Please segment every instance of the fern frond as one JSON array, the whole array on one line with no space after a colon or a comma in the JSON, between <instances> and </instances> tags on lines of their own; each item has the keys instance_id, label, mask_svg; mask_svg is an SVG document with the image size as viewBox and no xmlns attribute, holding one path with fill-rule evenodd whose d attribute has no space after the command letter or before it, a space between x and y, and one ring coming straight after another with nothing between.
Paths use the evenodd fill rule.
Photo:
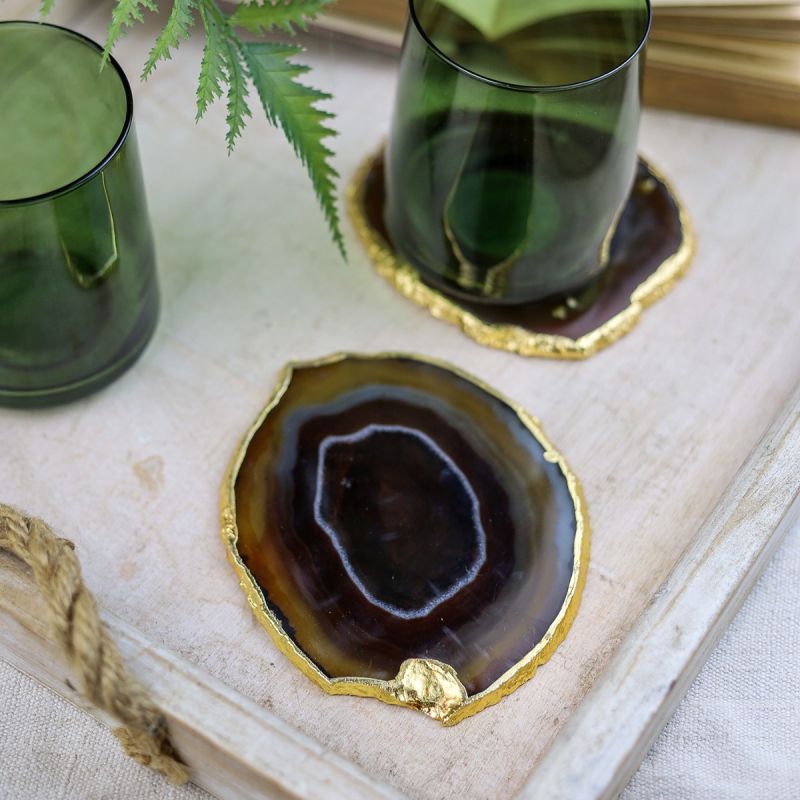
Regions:
<instances>
[{"instance_id":1,"label":"fern frond","mask_svg":"<svg viewBox=\"0 0 800 800\"><path fill-rule=\"evenodd\" d=\"M284 44L242 42L235 32L237 27L256 33L263 33L279 28L292 35L306 29L307 23L334 0L264 0L261 6L254 0L239 5L227 18L215 0L173 0L171 12L148 57L141 77L146 80L160 61L169 59L182 40L188 38L198 12L202 21L206 37L197 89L197 119L202 118L212 102L226 94L227 116L226 142L230 154L252 114L247 101L250 79L256 89L268 121L282 130L307 171L333 237L342 255L346 257L336 199L336 172L329 161L333 155L324 142L336 133L326 124L334 116L316 106L320 102L329 99L329 95L304 85L298 80L309 68L291 61L303 48ZM115 0L103 55L104 63L126 29L143 20L144 10L158 12L157 0ZM40 0L43 16L52 8L55 0Z\"/></svg>"},{"instance_id":2,"label":"fern frond","mask_svg":"<svg viewBox=\"0 0 800 800\"><path fill-rule=\"evenodd\" d=\"M174 0L172 10L164 27L151 50L141 76L142 80L146 80L159 61L171 59L171 51L179 46L181 40L189 39L190 31L194 24L194 12L196 5L196 0Z\"/></svg>"},{"instance_id":3,"label":"fern frond","mask_svg":"<svg viewBox=\"0 0 800 800\"><path fill-rule=\"evenodd\" d=\"M252 1L238 4L236 11L229 18L229 23L235 27L240 27L257 34L267 32L275 28L280 28L293 36L297 29L306 30L308 21L312 20L327 6L336 0L295 0L289 3L279 0L275 3L271 0L264 0L262 6Z\"/></svg>"},{"instance_id":4,"label":"fern frond","mask_svg":"<svg viewBox=\"0 0 800 800\"><path fill-rule=\"evenodd\" d=\"M106 62L113 48L123 33L125 28L130 28L137 22L143 22L143 10L157 12L156 0L117 0L112 11L112 18L108 31L103 56L103 62Z\"/></svg>"},{"instance_id":5,"label":"fern frond","mask_svg":"<svg viewBox=\"0 0 800 800\"><path fill-rule=\"evenodd\" d=\"M223 85L227 82L224 53L225 43L217 23L205 12L205 8L201 4L200 11L206 35L197 90L197 122L201 119L210 105L223 94Z\"/></svg>"},{"instance_id":6,"label":"fern frond","mask_svg":"<svg viewBox=\"0 0 800 800\"><path fill-rule=\"evenodd\" d=\"M289 59L303 51L300 47L277 43L242 43L241 47L249 73L270 123L280 127L308 172L332 235L344 258L345 253L336 200L336 179L338 175L329 162L332 154L322 141L337 134L325 124L333 115L316 107L317 102L329 99L330 95L298 83L297 78L309 71L308 67L294 63Z\"/></svg>"},{"instance_id":7,"label":"fern frond","mask_svg":"<svg viewBox=\"0 0 800 800\"><path fill-rule=\"evenodd\" d=\"M226 37L223 42L222 56L224 61L226 80L228 85L227 100L227 123L228 129L226 139L229 153L231 153L246 124L246 119L252 116L246 100L248 91L247 80L247 74L242 63L242 55L239 49L242 45L234 38Z\"/></svg>"}]
</instances>

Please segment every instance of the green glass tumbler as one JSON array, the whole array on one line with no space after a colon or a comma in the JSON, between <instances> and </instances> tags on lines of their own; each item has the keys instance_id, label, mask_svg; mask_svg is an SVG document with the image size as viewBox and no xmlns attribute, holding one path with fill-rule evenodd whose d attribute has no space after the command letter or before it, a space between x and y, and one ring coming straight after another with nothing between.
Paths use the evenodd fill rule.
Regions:
<instances>
[{"instance_id":1,"label":"green glass tumbler","mask_svg":"<svg viewBox=\"0 0 800 800\"><path fill-rule=\"evenodd\" d=\"M385 224L395 249L434 287L468 300L498 304L526 303L594 286L608 264L611 241L633 184L636 167L644 47L651 24L649 0L411 0L392 126L387 150Z\"/></svg>"},{"instance_id":2,"label":"green glass tumbler","mask_svg":"<svg viewBox=\"0 0 800 800\"><path fill-rule=\"evenodd\" d=\"M113 380L135 361L151 337L157 320L159 303L154 251L133 124L133 105L129 82L113 57L102 69L102 48L77 33L42 23L4 22L0 24L0 404L15 406L53 405L88 394Z\"/></svg>"}]
</instances>

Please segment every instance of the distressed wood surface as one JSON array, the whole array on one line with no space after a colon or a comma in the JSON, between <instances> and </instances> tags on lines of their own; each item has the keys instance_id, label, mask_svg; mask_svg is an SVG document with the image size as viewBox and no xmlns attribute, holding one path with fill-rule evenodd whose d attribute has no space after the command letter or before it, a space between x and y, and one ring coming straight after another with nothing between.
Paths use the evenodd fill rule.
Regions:
<instances>
[{"instance_id":1,"label":"distressed wood surface","mask_svg":"<svg viewBox=\"0 0 800 800\"><path fill-rule=\"evenodd\" d=\"M117 54L135 84L136 120L159 256L164 308L157 336L139 364L105 392L69 407L41 412L0 411L2 499L43 517L76 542L87 579L145 679L166 675L171 692L162 698L192 753L243 752L230 770L301 796L315 796L315 785L351 763L354 797L396 791L417 798L498 798L523 791L537 797L537 778L567 753L579 766L589 744L584 721L604 712L597 698L650 619L661 636L654 598L672 573L690 584L705 570L682 572L712 513L747 459L791 400L800 375L800 241L796 227L796 188L800 183L800 138L798 134L655 112L644 114L641 150L672 179L693 215L700 245L693 268L670 296L648 311L633 334L586 363L541 362L483 349L399 297L373 274L348 225L350 264L339 262L303 172L283 140L257 116L231 160L224 155L222 108L196 128L192 103L201 42L191 41L144 86L135 80L156 29L152 22L124 39ZM532 411L584 482L594 532L592 560L581 612L565 644L531 682L494 708L446 731L421 715L368 700L326 696L286 662L253 619L225 558L218 532L218 488L237 441L266 401L282 363L344 349L418 351L470 370ZM388 129L396 62L322 39L311 42L312 81L336 95L338 166L345 180ZM740 569L735 527L721 526L716 572L729 577L725 593L679 606L691 653L705 651L756 569ZM62 693L70 695L62 676L19 620L24 604L1 565L0 655L39 675L43 661ZM655 723L637 717L632 741L611 752L607 730L592 763L613 757L617 766L598 781L609 795L642 751ZM645 650L639 658L651 664L637 688L674 684L676 697L701 656L654 661ZM100 39L108 19L108 5L59 0L59 20ZM295 781L285 786L276 765L250 756L280 741ZM222 688L242 723L215 728L213 698ZM34 15L37 3L3 0L0 19ZM752 530L764 553L780 532L778 518ZM237 796L234 773L213 788L222 796ZM664 721L670 702L654 699L656 722ZM627 677L615 691L636 690ZM797 469L782 476L796 487Z\"/></svg>"},{"instance_id":2,"label":"distressed wood surface","mask_svg":"<svg viewBox=\"0 0 800 800\"><path fill-rule=\"evenodd\" d=\"M797 525L800 514L799 468L800 464L800 389L737 475L666 582L655 592L652 601L603 674L556 740L519 796L519 800L591 798L613 798L626 786L663 724L670 716L784 536Z\"/></svg>"}]
</instances>

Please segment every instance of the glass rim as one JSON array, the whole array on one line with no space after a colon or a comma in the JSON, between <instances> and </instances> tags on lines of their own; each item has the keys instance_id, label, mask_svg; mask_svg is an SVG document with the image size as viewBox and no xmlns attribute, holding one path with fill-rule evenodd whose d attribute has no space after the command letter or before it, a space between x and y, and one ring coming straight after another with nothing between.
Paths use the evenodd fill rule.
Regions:
<instances>
[{"instance_id":1,"label":"glass rim","mask_svg":"<svg viewBox=\"0 0 800 800\"><path fill-rule=\"evenodd\" d=\"M605 72L577 82L561 84L516 84L492 78L470 69L444 53L434 42L423 26L417 14L416 7L417 0L409 0L410 20L429 48L443 61L465 75L487 85L506 90L533 94L542 93L549 93L574 90L600 83L626 68L642 51L648 39L651 30L653 17L651 0L643 0L647 15L641 39L622 62Z\"/></svg>"},{"instance_id":2,"label":"glass rim","mask_svg":"<svg viewBox=\"0 0 800 800\"><path fill-rule=\"evenodd\" d=\"M102 172L118 153L128 138L132 126L133 114L133 96L129 81L125 73L113 55L109 54L108 62L114 69L120 81L125 95L126 105L126 113L120 134L113 145L97 164L82 175L64 185L36 195L8 200L0 199L0 207L28 205L53 199L68 193L89 182ZM29 28L50 28L69 35L103 55L104 48L92 39L78 32L63 26L45 22L22 20L1 20L0 26L11 25L18 25Z\"/></svg>"}]
</instances>

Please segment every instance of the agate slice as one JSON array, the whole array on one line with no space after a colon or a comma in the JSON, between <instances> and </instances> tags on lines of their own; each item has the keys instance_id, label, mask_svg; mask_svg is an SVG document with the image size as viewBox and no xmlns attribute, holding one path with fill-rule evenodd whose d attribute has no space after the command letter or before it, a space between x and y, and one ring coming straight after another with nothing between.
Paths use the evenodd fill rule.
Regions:
<instances>
[{"instance_id":1,"label":"agate slice","mask_svg":"<svg viewBox=\"0 0 800 800\"><path fill-rule=\"evenodd\" d=\"M474 379L453 368L416 357L338 355L318 362L288 366L271 401L244 439L223 490L223 538L254 610L284 654L329 693L368 696L417 708L450 725L492 703L530 677L562 640L576 612L588 557L588 524L579 484L531 416Z\"/></svg>"}]
</instances>

